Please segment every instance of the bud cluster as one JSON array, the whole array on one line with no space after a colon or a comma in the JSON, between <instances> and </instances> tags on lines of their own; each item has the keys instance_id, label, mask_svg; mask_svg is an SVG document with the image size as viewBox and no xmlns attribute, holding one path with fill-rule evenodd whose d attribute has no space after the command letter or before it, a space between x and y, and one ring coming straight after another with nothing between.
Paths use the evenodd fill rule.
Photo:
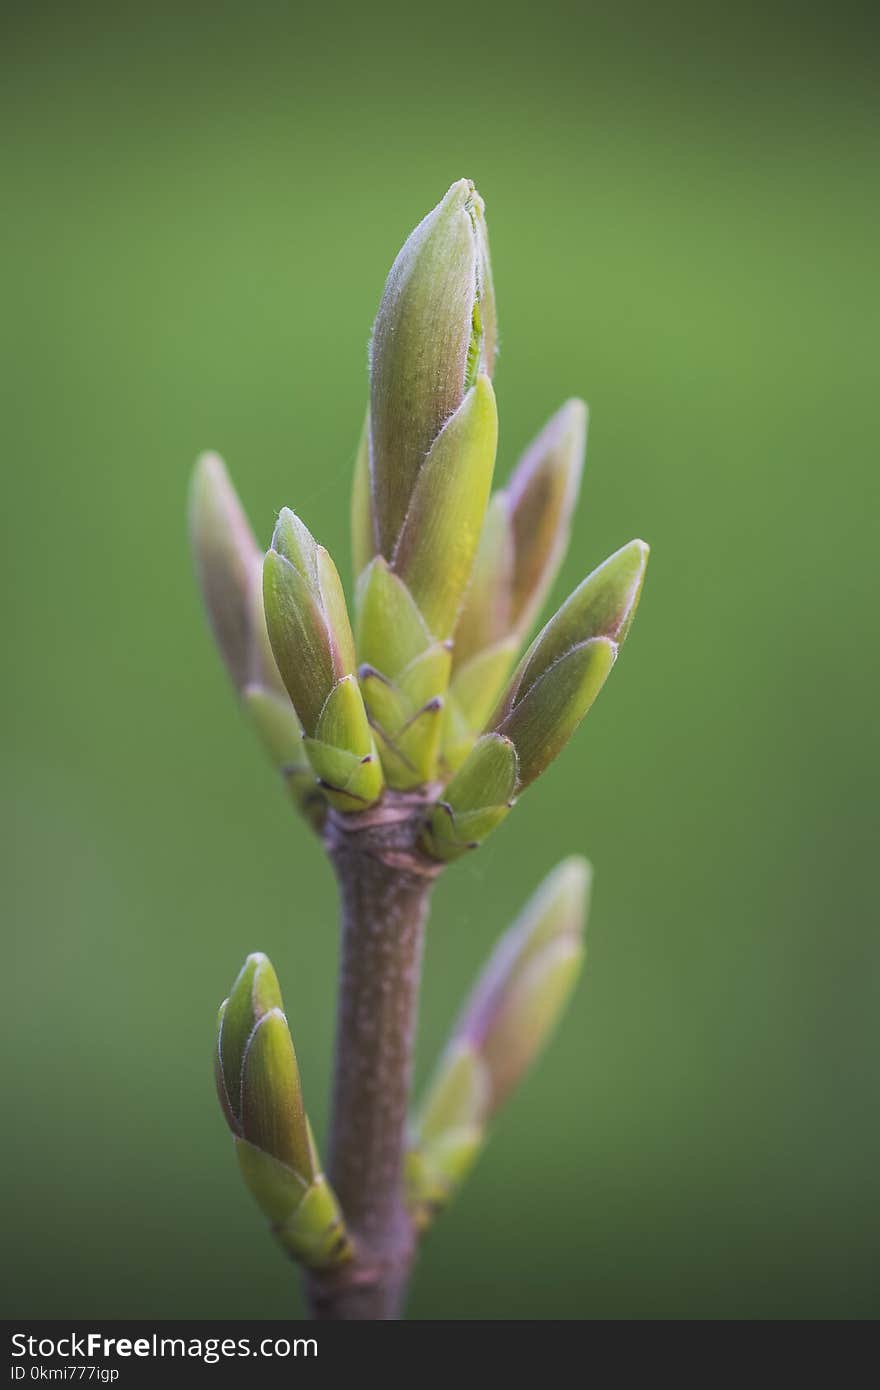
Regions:
<instances>
[{"instance_id":1,"label":"bud cluster","mask_svg":"<svg viewBox=\"0 0 880 1390\"><path fill-rule=\"evenodd\" d=\"M271 754L316 825L328 805L345 814L367 809L390 791L442 788L425 819L422 848L442 862L476 847L567 742L610 672L638 602L649 549L638 540L620 550L578 587L533 642L511 678L509 672L564 558L583 465L588 414L580 400L565 403L525 452L506 487L490 495L499 428L492 379L497 349L496 313L483 204L469 180L459 180L406 240L388 277L371 338L369 406L356 460L350 515L356 576L354 635L337 567L294 512L282 509L263 566L262 599L256 577L260 553L220 460L207 455L197 470L191 510L193 539L206 604L224 659Z\"/></svg>"},{"instance_id":2,"label":"bud cluster","mask_svg":"<svg viewBox=\"0 0 880 1390\"><path fill-rule=\"evenodd\" d=\"M459 180L407 238L389 273L371 337L368 407L355 462L350 518L355 577L352 620L336 565L293 510L281 509L267 553L261 552L220 458L205 454L196 465L189 520L198 576L213 633L242 703L301 810L318 830L371 825L379 818L349 819L384 803L406 807L427 882L442 864L475 849L561 751L597 697L629 631L642 589L649 547L633 539L587 576L526 646L565 555L584 462L588 414L581 400L567 400L532 441L504 487L491 493L499 428L492 381L499 337L483 203L470 181ZM406 1175L411 1220L422 1229L449 1198L484 1142L488 1121L540 1049L573 986L582 962L589 870L584 860L568 859L550 876L499 944L458 1021L410 1135ZM218 1090L245 1180L287 1252L318 1270L358 1258L335 1197L324 1178L303 1104L299 1073L275 975L265 955L250 955L220 1013L216 1065Z\"/></svg>"}]
</instances>

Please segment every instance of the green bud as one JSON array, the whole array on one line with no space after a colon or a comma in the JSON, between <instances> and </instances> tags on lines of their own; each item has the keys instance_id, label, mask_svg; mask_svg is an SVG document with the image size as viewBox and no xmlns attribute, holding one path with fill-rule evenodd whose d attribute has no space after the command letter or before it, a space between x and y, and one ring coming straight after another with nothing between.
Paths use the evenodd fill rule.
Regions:
<instances>
[{"instance_id":1,"label":"green bud","mask_svg":"<svg viewBox=\"0 0 880 1390\"><path fill-rule=\"evenodd\" d=\"M451 653L448 644L435 642L408 588L381 557L376 557L362 574L358 587L358 651L363 662L360 668L361 689L389 785L398 790L414 788L433 780L443 725L443 695L449 679Z\"/></svg>"},{"instance_id":2,"label":"green bud","mask_svg":"<svg viewBox=\"0 0 880 1390\"><path fill-rule=\"evenodd\" d=\"M584 931L592 872L587 861L575 855L561 863L540 885L517 919L499 941L469 999L452 1035L458 1046L469 1046L483 1061L487 1070L488 1093L484 1119L496 1110L537 1055L561 1013L582 964Z\"/></svg>"},{"instance_id":3,"label":"green bud","mask_svg":"<svg viewBox=\"0 0 880 1390\"><path fill-rule=\"evenodd\" d=\"M221 1011L218 1039L217 1091L235 1133L293 1167L303 1176L311 1176L309 1145L298 1067L284 1016L279 984L269 959L260 952L249 955Z\"/></svg>"},{"instance_id":4,"label":"green bud","mask_svg":"<svg viewBox=\"0 0 880 1390\"><path fill-rule=\"evenodd\" d=\"M528 785L548 767L569 740L598 694L616 659L616 646L611 640L600 638L586 641L575 647L545 672L514 705L511 711L497 726L497 731L509 738L517 750L520 776L519 790Z\"/></svg>"},{"instance_id":5,"label":"green bud","mask_svg":"<svg viewBox=\"0 0 880 1390\"><path fill-rule=\"evenodd\" d=\"M491 383L487 375L481 375L435 440L419 472L392 559L392 567L407 586L430 631L440 640L451 635L471 571L489 494L497 444L497 412Z\"/></svg>"},{"instance_id":6,"label":"green bud","mask_svg":"<svg viewBox=\"0 0 880 1390\"><path fill-rule=\"evenodd\" d=\"M373 522L370 471L369 464L369 412L367 412L356 455L351 496L351 512L350 516L353 566L355 579L363 572L375 553L375 534Z\"/></svg>"},{"instance_id":7,"label":"green bud","mask_svg":"<svg viewBox=\"0 0 880 1390\"><path fill-rule=\"evenodd\" d=\"M197 462L191 487L190 524L197 570L208 615L216 640L243 703L271 760L282 774L295 803L318 829L327 809L302 745L302 729L278 671L267 633L262 594L262 556L240 502L219 456L205 453Z\"/></svg>"},{"instance_id":8,"label":"green bud","mask_svg":"<svg viewBox=\"0 0 880 1390\"><path fill-rule=\"evenodd\" d=\"M520 762L520 789L535 779L561 750L593 702L616 659L638 603L649 551L643 541L633 541L610 557L573 592L527 650L492 721L493 728L514 742Z\"/></svg>"},{"instance_id":9,"label":"green bud","mask_svg":"<svg viewBox=\"0 0 880 1390\"><path fill-rule=\"evenodd\" d=\"M514 635L521 637L530 626L553 581L567 549L572 515L580 484L586 440L587 411L583 401L569 400L552 418L524 453L506 488L495 494L487 512L466 604L455 631L455 669L463 667L486 648Z\"/></svg>"},{"instance_id":10,"label":"green bud","mask_svg":"<svg viewBox=\"0 0 880 1390\"><path fill-rule=\"evenodd\" d=\"M357 590L357 649L361 663L393 679L429 649L434 640L409 590L380 555L375 558L361 575Z\"/></svg>"},{"instance_id":11,"label":"green bud","mask_svg":"<svg viewBox=\"0 0 880 1390\"><path fill-rule=\"evenodd\" d=\"M410 235L390 271L373 330L370 353L371 394L370 459L378 552L391 559L421 467L443 425L458 409L481 372L492 376L496 343L495 309L482 200L468 180L459 180Z\"/></svg>"},{"instance_id":12,"label":"green bud","mask_svg":"<svg viewBox=\"0 0 880 1390\"><path fill-rule=\"evenodd\" d=\"M453 673L448 694L442 753L442 763L447 774L451 774L459 768L473 747L479 733L485 727L497 701L499 691L516 655L518 644L517 639L509 639L479 652L463 667Z\"/></svg>"},{"instance_id":13,"label":"green bud","mask_svg":"<svg viewBox=\"0 0 880 1390\"><path fill-rule=\"evenodd\" d=\"M303 1103L299 1071L283 1008L277 977L267 957L259 952L249 956L220 1012L215 1070L219 1099L234 1139L239 1165L246 1184L271 1223L274 1234L289 1253L312 1267L327 1267L350 1257L351 1249L335 1197L322 1174Z\"/></svg>"},{"instance_id":14,"label":"green bud","mask_svg":"<svg viewBox=\"0 0 880 1390\"><path fill-rule=\"evenodd\" d=\"M240 690L250 677L252 644L251 619L251 592L254 571L259 568L261 554L239 499L222 460L214 453L205 453L197 460L190 489L189 516L190 533L197 574L211 627L218 647L236 687Z\"/></svg>"},{"instance_id":15,"label":"green bud","mask_svg":"<svg viewBox=\"0 0 880 1390\"><path fill-rule=\"evenodd\" d=\"M467 594L454 634L454 664L457 671L508 636L512 630L512 594L515 559L513 530L510 520L509 498L506 489L494 493L487 508Z\"/></svg>"},{"instance_id":16,"label":"green bud","mask_svg":"<svg viewBox=\"0 0 880 1390\"><path fill-rule=\"evenodd\" d=\"M286 690L282 689L280 694L257 685L245 687L242 696L244 706L269 757L281 773L294 802L316 829L320 830L326 815L327 804L305 750L302 729Z\"/></svg>"},{"instance_id":17,"label":"green bud","mask_svg":"<svg viewBox=\"0 0 880 1390\"><path fill-rule=\"evenodd\" d=\"M504 818L517 793L539 776L562 749L593 702L608 675L629 628L639 598L649 551L642 541L633 541L609 558L574 591L528 649L492 719L489 733L480 738L463 760L445 792L430 814L421 840L428 853L442 860L452 859L474 847ZM470 730L453 693L453 713L461 722L447 721L447 741L455 756L466 749ZM504 785L504 798L498 795L499 769Z\"/></svg>"},{"instance_id":18,"label":"green bud","mask_svg":"<svg viewBox=\"0 0 880 1390\"><path fill-rule=\"evenodd\" d=\"M487 1123L542 1049L572 990L583 961L583 938L591 871L585 859L573 857L560 863L529 901L512 927L502 936L477 981L443 1053L423 1103L412 1126L406 1169L407 1198L417 1228L424 1229L456 1190L484 1143Z\"/></svg>"},{"instance_id":19,"label":"green bud","mask_svg":"<svg viewBox=\"0 0 880 1390\"><path fill-rule=\"evenodd\" d=\"M302 522L287 507L281 511L264 565L264 602L269 635L276 662L305 732L314 734L321 711L336 682L355 671L354 647L341 582L328 552L317 544Z\"/></svg>"},{"instance_id":20,"label":"green bud","mask_svg":"<svg viewBox=\"0 0 880 1390\"><path fill-rule=\"evenodd\" d=\"M470 1045L452 1040L444 1052L421 1108L411 1127L405 1169L407 1201L416 1229L422 1231L448 1202L476 1159L484 1143L484 1124L489 1095L489 1077L483 1061Z\"/></svg>"},{"instance_id":21,"label":"green bud","mask_svg":"<svg viewBox=\"0 0 880 1390\"><path fill-rule=\"evenodd\" d=\"M317 1172L308 1180L284 1163L246 1140L235 1137L234 1145L239 1168L246 1185L270 1224L270 1229L287 1254L310 1268L327 1269L346 1262L353 1252L338 1201L323 1173Z\"/></svg>"},{"instance_id":22,"label":"green bud","mask_svg":"<svg viewBox=\"0 0 880 1390\"><path fill-rule=\"evenodd\" d=\"M405 1154L404 1177L406 1200L415 1231L424 1233L437 1215L443 1210L462 1183L479 1155L484 1143L483 1130L478 1127L463 1126L456 1129L450 1129L429 1144L414 1143Z\"/></svg>"},{"instance_id":23,"label":"green bud","mask_svg":"<svg viewBox=\"0 0 880 1390\"><path fill-rule=\"evenodd\" d=\"M355 811L373 804L382 792L382 774L355 674L354 644L341 583L329 554L318 546L302 522L286 508L279 517L263 570L263 590L267 627L275 659L305 733L304 748L328 800L341 811Z\"/></svg>"},{"instance_id":24,"label":"green bud","mask_svg":"<svg viewBox=\"0 0 880 1390\"><path fill-rule=\"evenodd\" d=\"M586 430L586 406L574 399L561 408L523 455L507 487L494 495L487 510L465 605L455 630L452 677L443 747L443 763L452 772L458 767L491 714L521 642L554 579L565 552L582 469Z\"/></svg>"},{"instance_id":25,"label":"green bud","mask_svg":"<svg viewBox=\"0 0 880 1390\"><path fill-rule=\"evenodd\" d=\"M310 1176L310 1158L298 1067L285 1017L280 1008L273 1008L261 1017L252 1030L244 1051L240 1084L241 1125L243 1137L258 1148L276 1157L296 1171Z\"/></svg>"},{"instance_id":26,"label":"green bud","mask_svg":"<svg viewBox=\"0 0 880 1390\"><path fill-rule=\"evenodd\" d=\"M583 963L583 946L572 940L558 940L529 965L511 988L503 1009L499 1014L484 1049L484 1055L492 1077L494 1107L501 1103L533 1059L560 1015L573 989Z\"/></svg>"},{"instance_id":27,"label":"green bud","mask_svg":"<svg viewBox=\"0 0 880 1390\"><path fill-rule=\"evenodd\" d=\"M511 602L511 626L519 634L524 634L539 611L567 550L572 516L578 495L586 448L587 408L583 401L574 399L567 402L552 418L524 454L506 489L509 517L513 540L514 562Z\"/></svg>"},{"instance_id":28,"label":"green bud","mask_svg":"<svg viewBox=\"0 0 880 1390\"><path fill-rule=\"evenodd\" d=\"M315 729L315 736L304 738L304 746L327 799L339 810L350 812L362 810L373 804L381 795L383 784L382 770L377 755L362 696L354 675L341 679L333 688L325 703Z\"/></svg>"},{"instance_id":29,"label":"green bud","mask_svg":"<svg viewBox=\"0 0 880 1390\"><path fill-rule=\"evenodd\" d=\"M482 203L469 182L460 180L408 239L389 275L371 342L371 402L365 436L358 454L352 500L352 539L358 583L358 645L362 690L388 784L396 790L414 789L436 779L441 745L449 716L445 700L452 663L449 643L471 574L489 494L497 441L497 412L490 377L495 355L495 312Z\"/></svg>"},{"instance_id":30,"label":"green bud","mask_svg":"<svg viewBox=\"0 0 880 1390\"><path fill-rule=\"evenodd\" d=\"M491 1097L490 1078L477 1049L466 1038L454 1036L450 1041L438 1066L415 1123L415 1129L422 1142L431 1142L449 1131L465 1126L482 1127L488 1112Z\"/></svg>"},{"instance_id":31,"label":"green bud","mask_svg":"<svg viewBox=\"0 0 880 1390\"><path fill-rule=\"evenodd\" d=\"M518 781L518 767L516 750L511 740L494 732L480 738L445 790L443 799L434 806L422 836L422 844L429 854L442 861L452 860L477 847L487 834L505 818L512 806Z\"/></svg>"}]
</instances>

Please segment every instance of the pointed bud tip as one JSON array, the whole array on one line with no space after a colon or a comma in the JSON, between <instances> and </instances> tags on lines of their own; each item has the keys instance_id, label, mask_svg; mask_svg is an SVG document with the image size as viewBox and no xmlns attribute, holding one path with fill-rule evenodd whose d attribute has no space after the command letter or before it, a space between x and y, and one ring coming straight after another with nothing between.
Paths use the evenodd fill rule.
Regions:
<instances>
[{"instance_id":1,"label":"pointed bud tip","mask_svg":"<svg viewBox=\"0 0 880 1390\"><path fill-rule=\"evenodd\" d=\"M190 524L198 547L198 533L203 532L202 545L206 542L234 547L250 558L250 553L256 550L256 543L226 465L218 452L204 451L196 458L191 475L189 493L189 508Z\"/></svg>"},{"instance_id":2,"label":"pointed bud tip","mask_svg":"<svg viewBox=\"0 0 880 1390\"><path fill-rule=\"evenodd\" d=\"M228 471L222 458L217 452L210 450L202 451L197 457L193 469L193 481L198 482L219 479L228 480Z\"/></svg>"},{"instance_id":3,"label":"pointed bud tip","mask_svg":"<svg viewBox=\"0 0 880 1390\"><path fill-rule=\"evenodd\" d=\"M251 967L255 969L264 964L270 964L268 956L264 952L256 951L248 954L245 960L244 969Z\"/></svg>"},{"instance_id":4,"label":"pointed bud tip","mask_svg":"<svg viewBox=\"0 0 880 1390\"><path fill-rule=\"evenodd\" d=\"M463 207L475 196L480 197L476 193L474 182L468 178L462 177L451 184L442 201L446 203L459 202Z\"/></svg>"},{"instance_id":5,"label":"pointed bud tip","mask_svg":"<svg viewBox=\"0 0 880 1390\"><path fill-rule=\"evenodd\" d=\"M560 408L558 414L559 419L570 428L579 428L585 431L589 420L589 406L582 398L573 397L566 400Z\"/></svg>"},{"instance_id":6,"label":"pointed bud tip","mask_svg":"<svg viewBox=\"0 0 880 1390\"><path fill-rule=\"evenodd\" d=\"M583 901L592 883L593 869L590 861L580 855L572 855L561 861L554 873L559 894L569 899Z\"/></svg>"},{"instance_id":7,"label":"pointed bud tip","mask_svg":"<svg viewBox=\"0 0 880 1390\"><path fill-rule=\"evenodd\" d=\"M293 510L285 506L280 509L272 534L271 550L301 567L304 549L316 546L309 530Z\"/></svg>"},{"instance_id":8,"label":"pointed bud tip","mask_svg":"<svg viewBox=\"0 0 880 1390\"><path fill-rule=\"evenodd\" d=\"M459 208L468 212L475 208L480 214L485 214L485 206L484 201L472 179L462 177L451 184L446 193L439 203L438 208Z\"/></svg>"},{"instance_id":9,"label":"pointed bud tip","mask_svg":"<svg viewBox=\"0 0 880 1390\"><path fill-rule=\"evenodd\" d=\"M593 872L591 864L583 856L573 855L561 861L542 883L525 909L524 919L534 916L532 927L527 933L535 946L561 935L582 938L585 931Z\"/></svg>"},{"instance_id":10,"label":"pointed bud tip","mask_svg":"<svg viewBox=\"0 0 880 1390\"><path fill-rule=\"evenodd\" d=\"M621 646L626 637L640 599L647 565L650 554L650 546L644 541L637 538L625 545L606 563L610 566L616 562L631 565L632 569L628 595L624 599L616 629L609 634Z\"/></svg>"},{"instance_id":11,"label":"pointed bud tip","mask_svg":"<svg viewBox=\"0 0 880 1390\"><path fill-rule=\"evenodd\" d=\"M195 463L189 488L188 521L196 572L214 638L235 685L239 690L249 674L253 647L252 602L253 582L261 553L239 498L221 458L215 453L202 453Z\"/></svg>"}]
</instances>

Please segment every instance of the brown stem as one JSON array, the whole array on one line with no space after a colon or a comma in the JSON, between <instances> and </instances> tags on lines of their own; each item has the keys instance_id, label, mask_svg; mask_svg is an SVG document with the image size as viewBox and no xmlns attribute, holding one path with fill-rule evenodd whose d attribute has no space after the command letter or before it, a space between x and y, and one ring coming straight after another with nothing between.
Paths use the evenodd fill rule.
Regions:
<instances>
[{"instance_id":1,"label":"brown stem","mask_svg":"<svg viewBox=\"0 0 880 1390\"><path fill-rule=\"evenodd\" d=\"M355 1243L356 1257L333 1275L310 1276L308 1290L315 1317L327 1319L385 1319L399 1317L414 1252L413 1231L403 1202L402 1173L424 927L432 883L441 867L418 850L416 839L424 796L387 792L381 806L356 816L330 814L323 833L341 887L342 933L329 1175Z\"/></svg>"}]
</instances>

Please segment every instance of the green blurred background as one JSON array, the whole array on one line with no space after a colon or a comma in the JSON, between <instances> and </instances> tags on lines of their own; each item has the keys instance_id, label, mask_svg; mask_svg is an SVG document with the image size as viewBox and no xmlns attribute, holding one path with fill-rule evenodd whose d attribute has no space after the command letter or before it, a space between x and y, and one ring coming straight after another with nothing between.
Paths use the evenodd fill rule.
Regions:
<instances>
[{"instance_id":1,"label":"green blurred background","mask_svg":"<svg viewBox=\"0 0 880 1390\"><path fill-rule=\"evenodd\" d=\"M867 10L564 5L305 6L246 4L5 6L2 68L5 651L3 742L7 922L4 952L4 1314L51 1317L282 1317L301 1308L298 1285L240 1184L209 1076L214 1012L248 949L266 949L281 974L311 1109L323 1133L331 1055L336 933L332 875L241 720L200 614L186 546L183 506L192 458L208 445L223 452L262 538L281 504L292 503L347 569L347 492L365 398L366 339L388 266L407 232L459 175L474 177L487 202L503 339L496 381L502 422L499 476L564 397L583 393L593 409L585 488L557 600L612 548L639 534L654 546L642 611L616 673L577 739L487 847L440 882L430 930L418 1060L424 1077L473 970L534 885L564 853L586 851L597 871L588 974L550 1051L502 1116L479 1169L423 1250L410 1307L415 1318L832 1318L876 1316L880 1240L876 916L876 122L872 32Z\"/></svg>"}]
</instances>

